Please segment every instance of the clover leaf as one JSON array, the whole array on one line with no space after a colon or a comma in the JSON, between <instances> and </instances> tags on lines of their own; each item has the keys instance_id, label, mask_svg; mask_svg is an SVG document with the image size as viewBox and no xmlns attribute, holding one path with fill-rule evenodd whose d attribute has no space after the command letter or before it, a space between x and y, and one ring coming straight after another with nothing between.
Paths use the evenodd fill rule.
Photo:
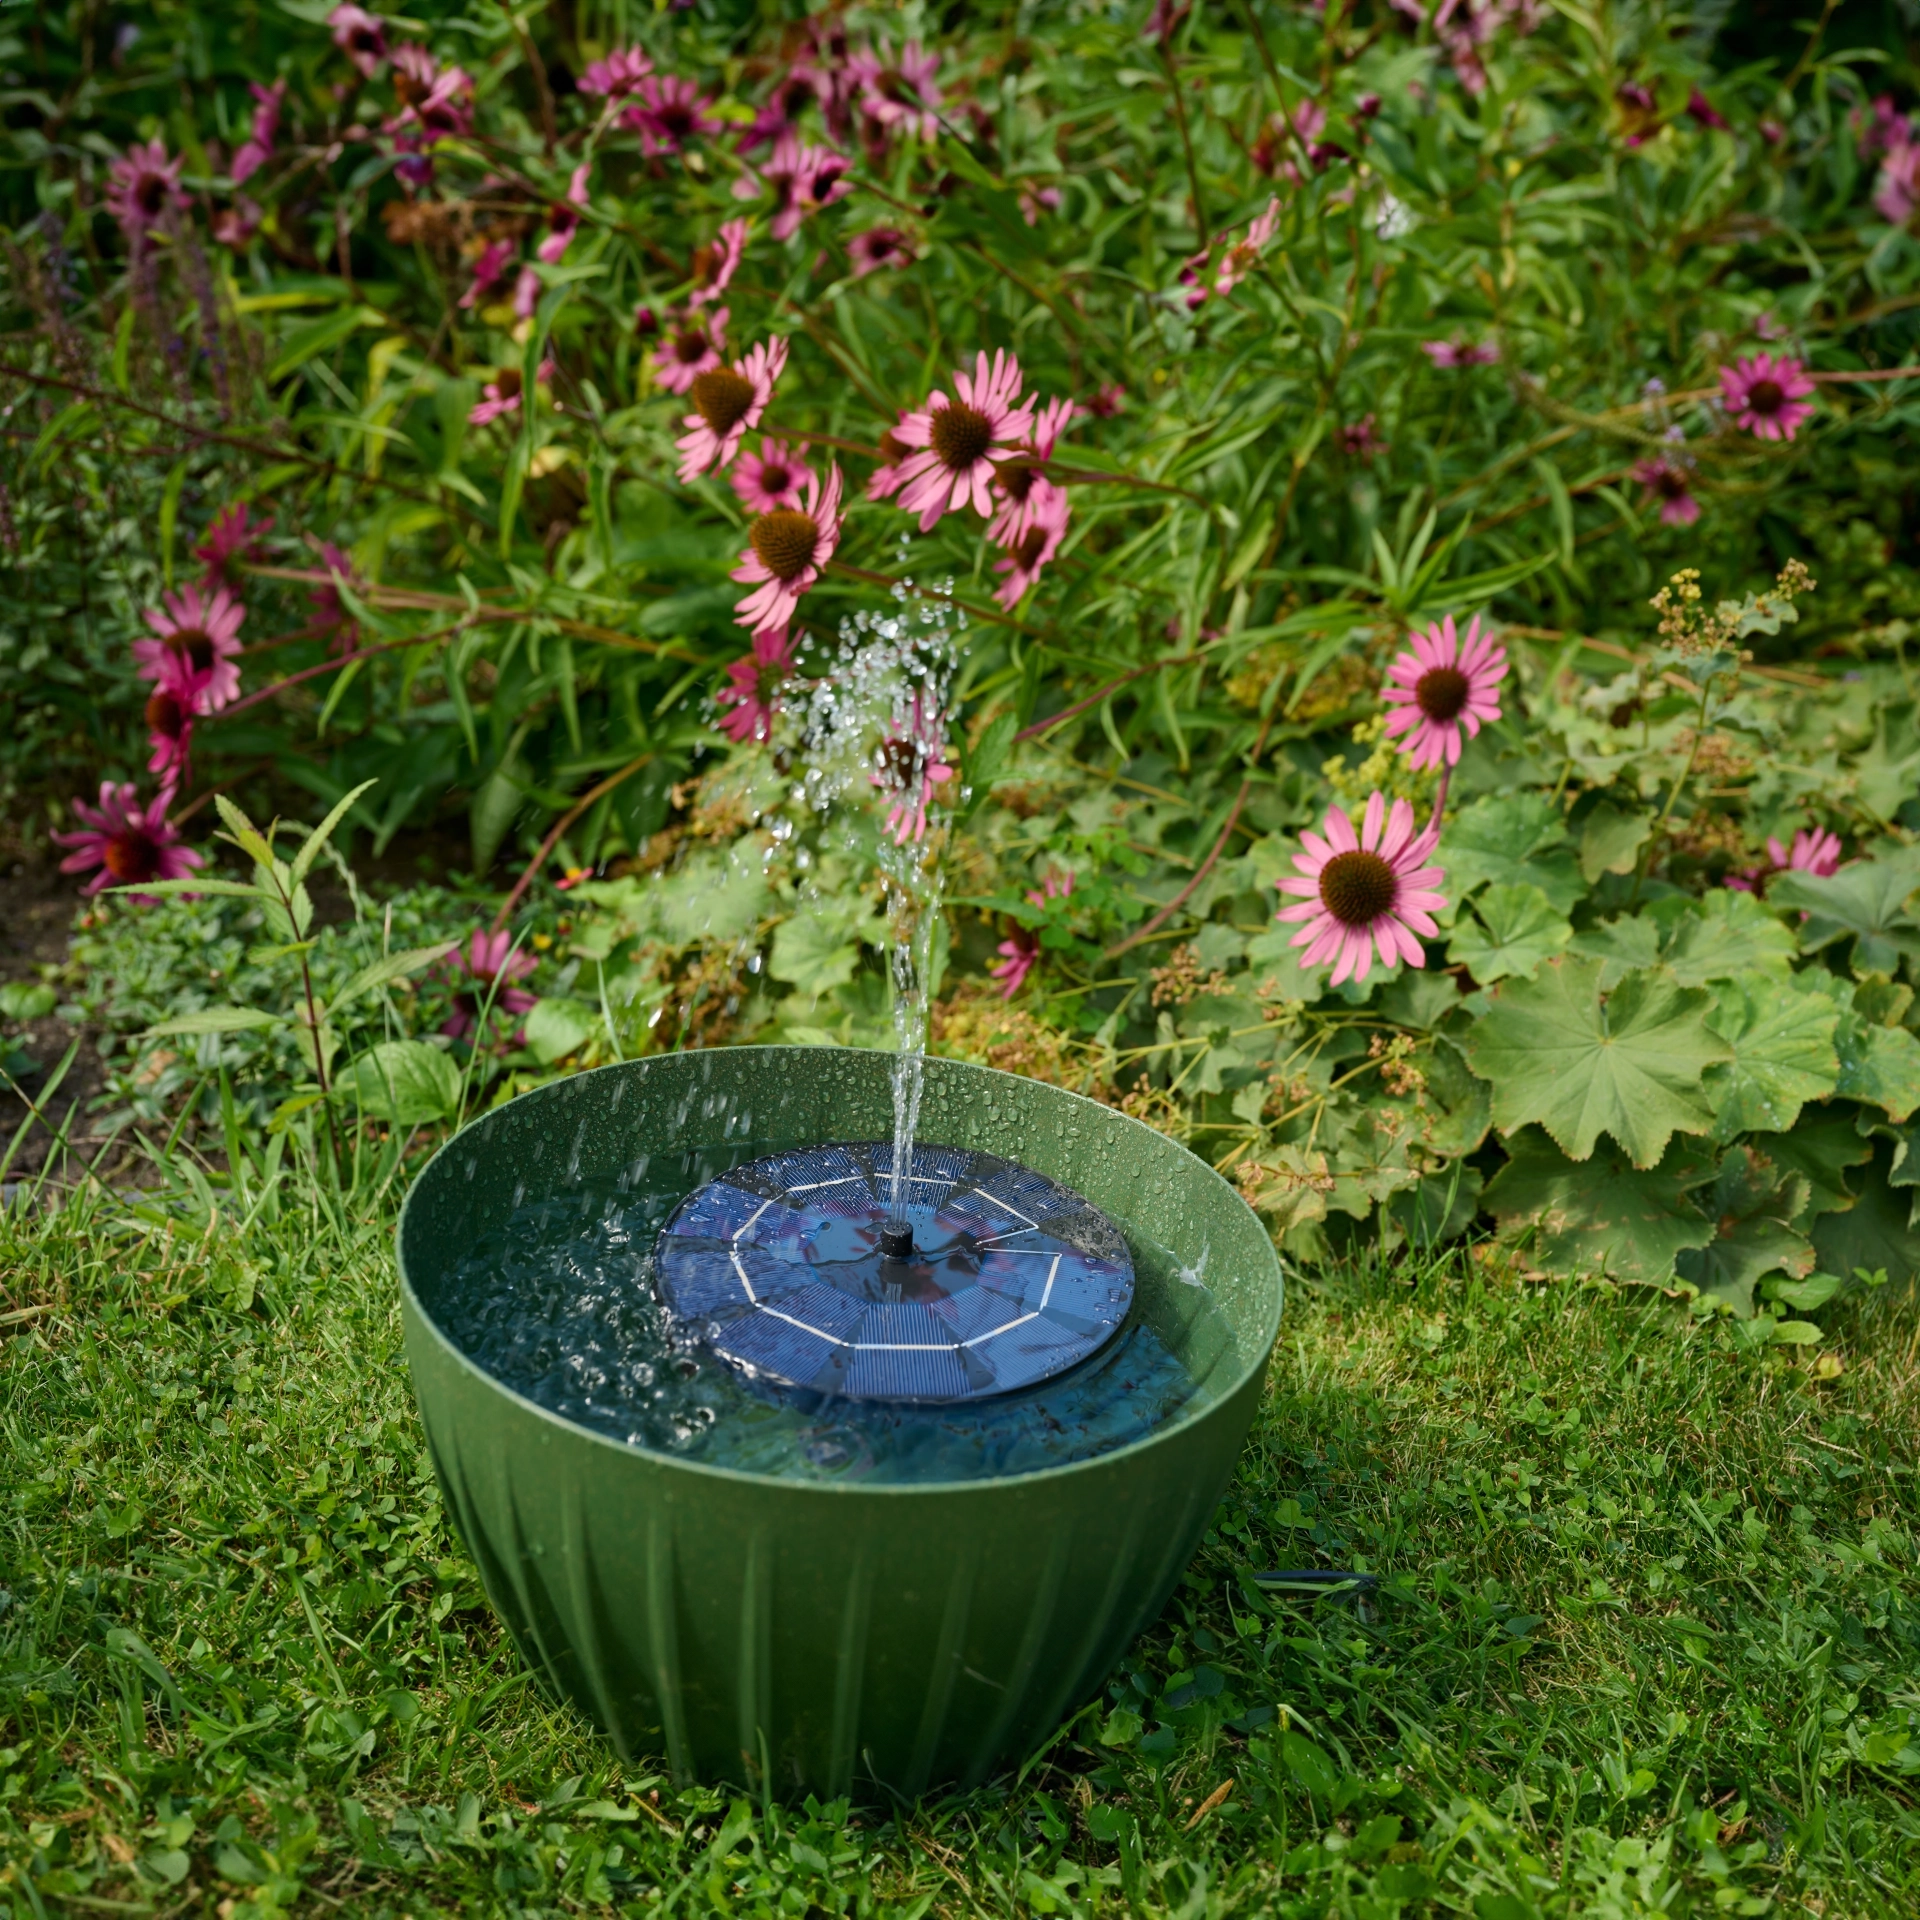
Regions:
<instances>
[{"instance_id":1,"label":"clover leaf","mask_svg":"<svg viewBox=\"0 0 1920 1920\"><path fill-rule=\"evenodd\" d=\"M1508 981L1493 990L1494 1004L1468 1035L1468 1059L1475 1073L1492 1083L1494 1120L1505 1134L1537 1122L1577 1161L1590 1157L1600 1132L1610 1134L1642 1169L1657 1165L1673 1132L1706 1132L1714 1115L1700 1087L1705 1068L1730 1058L1733 1051L1705 1023L1713 998L1700 989L1684 989L1662 968L1629 971L1610 995L1601 993L1602 960L1569 954L1546 963L1531 981Z\"/></svg>"}]
</instances>

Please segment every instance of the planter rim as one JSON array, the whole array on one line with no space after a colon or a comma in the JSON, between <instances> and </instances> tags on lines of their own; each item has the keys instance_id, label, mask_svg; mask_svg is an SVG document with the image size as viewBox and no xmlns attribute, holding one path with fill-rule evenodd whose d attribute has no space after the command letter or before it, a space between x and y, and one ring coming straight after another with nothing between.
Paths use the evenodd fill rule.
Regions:
<instances>
[{"instance_id":1,"label":"planter rim","mask_svg":"<svg viewBox=\"0 0 1920 1920\"><path fill-rule=\"evenodd\" d=\"M538 1097L565 1083L557 1080L480 1115L444 1142L410 1184L395 1229L395 1257L403 1302L458 1367L574 1441L584 1441L651 1468L694 1473L719 1483L831 1498L927 1498L1043 1484L1107 1468L1213 1416L1270 1357L1284 1311L1284 1267L1262 1228L1277 1279L1257 1346L1216 1394L1141 1438L1105 1452L1058 1466L970 1479L904 1483L812 1482L687 1459L630 1444L589 1428L535 1402L475 1362L448 1334L418 1295L406 1263L406 1233L416 1196L442 1159L470 1133L520 1101ZM1063 1088L971 1062L928 1055L928 1065L1030 1086L1045 1085L1050 1093L1085 1105L1187 1157L1244 1208L1246 1202L1216 1171L1191 1150L1129 1114ZM700 1051L708 1057L724 1054L818 1054L823 1048L761 1043ZM585 1070L569 1080L633 1070L654 1061L694 1058L690 1054L645 1056ZM893 1056L877 1048L836 1048L888 1060Z\"/></svg>"}]
</instances>

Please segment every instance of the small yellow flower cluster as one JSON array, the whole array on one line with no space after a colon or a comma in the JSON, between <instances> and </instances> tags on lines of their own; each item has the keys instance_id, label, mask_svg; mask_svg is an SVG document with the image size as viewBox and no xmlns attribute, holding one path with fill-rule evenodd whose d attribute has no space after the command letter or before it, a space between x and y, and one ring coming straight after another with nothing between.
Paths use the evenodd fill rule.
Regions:
<instances>
[{"instance_id":1,"label":"small yellow flower cluster","mask_svg":"<svg viewBox=\"0 0 1920 1920\"><path fill-rule=\"evenodd\" d=\"M1730 648L1750 615L1772 616L1776 603L1792 604L1799 595L1812 592L1817 585L1803 562L1790 559L1778 574L1773 592L1751 597L1744 603L1724 601L1710 613L1703 607L1698 568L1681 569L1652 598L1650 603L1661 616L1657 630L1660 639L1680 653L1694 655Z\"/></svg>"},{"instance_id":2,"label":"small yellow flower cluster","mask_svg":"<svg viewBox=\"0 0 1920 1920\"><path fill-rule=\"evenodd\" d=\"M1385 737L1386 714L1377 714L1354 725L1349 736L1357 746L1371 748L1366 757L1354 765L1337 756L1324 762L1320 772L1339 800L1348 806L1363 805L1376 789L1390 801L1404 797L1421 809L1432 797L1438 780L1437 770L1412 768L1404 754Z\"/></svg>"}]
</instances>

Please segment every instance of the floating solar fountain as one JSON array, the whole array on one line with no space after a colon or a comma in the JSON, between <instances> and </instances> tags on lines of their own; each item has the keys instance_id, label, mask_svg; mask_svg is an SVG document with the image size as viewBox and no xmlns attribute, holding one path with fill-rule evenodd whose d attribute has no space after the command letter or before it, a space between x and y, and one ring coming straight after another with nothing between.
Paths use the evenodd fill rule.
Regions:
<instances>
[{"instance_id":1,"label":"floating solar fountain","mask_svg":"<svg viewBox=\"0 0 1920 1920\"><path fill-rule=\"evenodd\" d=\"M823 1047L729 1049L645 1058L550 1085L494 1111L446 1145L414 1186L400 1228L403 1311L413 1377L441 1487L494 1604L542 1682L589 1713L623 1756L663 1751L677 1775L745 1783L760 1793L918 1793L932 1783L975 1781L1030 1750L1100 1683L1177 1582L1224 1485L1254 1409L1281 1308L1281 1274L1268 1234L1229 1186L1187 1151L1126 1115L1038 1082L928 1059L918 1143L895 1181L891 1056Z\"/></svg>"}]
</instances>

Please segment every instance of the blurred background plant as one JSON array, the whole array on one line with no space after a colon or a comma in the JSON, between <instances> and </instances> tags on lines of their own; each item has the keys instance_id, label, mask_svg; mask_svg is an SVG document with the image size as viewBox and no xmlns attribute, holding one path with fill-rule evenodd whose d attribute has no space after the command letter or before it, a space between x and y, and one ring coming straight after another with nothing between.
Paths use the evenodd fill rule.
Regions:
<instances>
[{"instance_id":1,"label":"blurred background plant","mask_svg":"<svg viewBox=\"0 0 1920 1920\"><path fill-rule=\"evenodd\" d=\"M109 1034L95 1132L148 1128L218 1161L236 1125L311 1131L338 1103L293 1019L393 953L441 953L339 1008L335 1032L360 1121L399 1143L550 1074L652 1048L755 1039L891 1044L881 884L790 800L811 701L871 622L934 622L960 659L944 703L875 751L906 763L949 870L935 1044L1128 1104L1236 1177L1293 1253L1499 1227L1547 1271L1603 1271L1697 1295L1763 1343L1813 1338L1803 1314L1866 1274L1920 1267L1906 1148L1920 1090L1913 989L1920 735L1906 646L1915 609L1915 156L1904 45L1766 18L1473 5L757 9L704 3L680 9L96 8L8 16L0 556L0 786L17 855L62 842L90 886L182 883L162 905L97 894L57 987L71 1013ZM1508 655L1501 708L1451 775L1428 964L1331 986L1272 921L1303 830L1374 792L1432 807L1439 773L1399 752L1380 694L1410 633L1479 613ZM343 808L309 928L279 930L208 834L221 801L260 821ZM1619 1032L1645 1035L1646 1085L1617 1075ZM1598 1125L1567 1123L1554 1099L1591 1091Z\"/></svg>"}]
</instances>

